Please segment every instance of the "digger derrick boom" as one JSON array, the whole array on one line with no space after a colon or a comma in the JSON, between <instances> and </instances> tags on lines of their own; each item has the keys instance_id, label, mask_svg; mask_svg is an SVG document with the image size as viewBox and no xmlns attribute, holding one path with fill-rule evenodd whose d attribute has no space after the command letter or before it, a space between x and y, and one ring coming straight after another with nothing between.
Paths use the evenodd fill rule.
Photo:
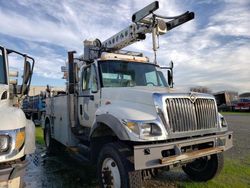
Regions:
<instances>
[{"instance_id":1,"label":"digger derrick boom","mask_svg":"<svg viewBox=\"0 0 250 188\"><path fill-rule=\"evenodd\" d=\"M113 36L106 40L102 43L103 47L108 48L114 50L119 50L124 48L138 41L143 40L146 38L146 33L150 33L152 29L148 26L144 24L131 24L131 25Z\"/></svg>"},{"instance_id":2,"label":"digger derrick boom","mask_svg":"<svg viewBox=\"0 0 250 188\"><path fill-rule=\"evenodd\" d=\"M194 13L192 12L186 12L186 13L170 21L166 22L164 20L160 19L154 19L156 20L148 19L143 19L138 23L134 23L132 24L128 27L116 34L111 37L103 42L102 43L103 47L108 48L114 50L119 50L124 48L138 41L144 40L146 38L146 34L148 33L152 33L154 28L155 30L156 28L158 34L162 35L174 28L193 19L194 17Z\"/></svg>"},{"instance_id":3,"label":"digger derrick boom","mask_svg":"<svg viewBox=\"0 0 250 188\"><path fill-rule=\"evenodd\" d=\"M116 52L136 42L146 39L146 34L152 34L153 49L156 54L157 46L157 42L156 37L165 34L172 29L189 21L194 18L194 13L188 11L183 14L176 16L172 17L168 17L155 14L154 15L154 11L158 9L160 4L156 1L138 11L132 16L132 21L133 23L126 28L111 37L107 39L103 42L97 39L92 41L90 40L84 40L84 51L83 60L91 62L95 59L101 58L101 52L112 52L110 53ZM171 20L166 22L164 19Z\"/></svg>"}]
</instances>

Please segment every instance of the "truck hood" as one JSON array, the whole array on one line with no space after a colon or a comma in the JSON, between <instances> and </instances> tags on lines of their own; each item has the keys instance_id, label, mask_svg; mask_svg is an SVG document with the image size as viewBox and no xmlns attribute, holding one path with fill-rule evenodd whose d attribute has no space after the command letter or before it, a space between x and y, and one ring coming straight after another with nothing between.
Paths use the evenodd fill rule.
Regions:
<instances>
[{"instance_id":1,"label":"truck hood","mask_svg":"<svg viewBox=\"0 0 250 188\"><path fill-rule=\"evenodd\" d=\"M20 128L25 127L26 123L26 119L25 115L21 109L16 108L5 105L0 105L0 131L7 130L11 130Z\"/></svg>"},{"instance_id":2,"label":"truck hood","mask_svg":"<svg viewBox=\"0 0 250 188\"><path fill-rule=\"evenodd\" d=\"M144 104L149 105L154 105L154 103L152 95L155 93L163 94L164 93L169 93L170 89L168 88L158 87L140 86L137 86L133 87L128 87L108 88L103 88L102 91L102 98L103 98L102 102L104 103L108 101L114 101L118 100L123 101L127 101L131 102Z\"/></svg>"}]
</instances>

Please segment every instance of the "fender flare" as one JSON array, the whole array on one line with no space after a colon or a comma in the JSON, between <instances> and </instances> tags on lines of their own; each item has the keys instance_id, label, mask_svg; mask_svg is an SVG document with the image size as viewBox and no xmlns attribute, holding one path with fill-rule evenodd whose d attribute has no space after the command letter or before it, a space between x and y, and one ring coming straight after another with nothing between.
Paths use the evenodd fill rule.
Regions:
<instances>
[{"instance_id":1,"label":"fender flare","mask_svg":"<svg viewBox=\"0 0 250 188\"><path fill-rule=\"evenodd\" d=\"M120 140L129 140L129 137L126 130L119 120L115 117L113 115L107 114L104 114L96 116L96 120L90 132L90 139L96 136L96 131L102 126L104 126L101 124L104 124L111 129Z\"/></svg>"}]
</instances>

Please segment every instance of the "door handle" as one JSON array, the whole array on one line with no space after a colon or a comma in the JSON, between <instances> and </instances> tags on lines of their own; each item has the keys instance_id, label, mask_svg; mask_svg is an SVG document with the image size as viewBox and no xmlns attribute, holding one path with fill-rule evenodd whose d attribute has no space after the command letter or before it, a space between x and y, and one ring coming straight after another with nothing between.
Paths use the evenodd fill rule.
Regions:
<instances>
[{"instance_id":1,"label":"door handle","mask_svg":"<svg viewBox=\"0 0 250 188\"><path fill-rule=\"evenodd\" d=\"M94 95L80 95L77 97L89 97L91 99L89 100L94 100Z\"/></svg>"}]
</instances>

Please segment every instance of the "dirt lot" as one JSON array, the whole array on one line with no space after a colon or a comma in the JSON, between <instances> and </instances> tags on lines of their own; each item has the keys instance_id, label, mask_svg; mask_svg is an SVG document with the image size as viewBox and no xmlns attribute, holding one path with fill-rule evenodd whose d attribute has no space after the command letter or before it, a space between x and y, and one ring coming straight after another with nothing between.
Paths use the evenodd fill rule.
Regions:
<instances>
[{"instance_id":1,"label":"dirt lot","mask_svg":"<svg viewBox=\"0 0 250 188\"><path fill-rule=\"evenodd\" d=\"M250 155L250 112L249 115L225 115L227 121L229 125L229 129L233 131L234 133L234 139L233 141L234 147L230 150L226 152L226 156L233 159L242 159Z\"/></svg>"},{"instance_id":2,"label":"dirt lot","mask_svg":"<svg viewBox=\"0 0 250 188\"><path fill-rule=\"evenodd\" d=\"M30 164L26 171L26 176L24 177L25 187L30 188L35 188L50 187L54 188L61 187L97 187L97 180L95 176L95 171L93 167L80 165L76 160L73 160L67 156L63 155L57 156L47 156L44 147L38 144L38 149L36 154L29 157ZM250 114L241 115L237 114L229 115L225 115L225 116L230 127L230 130L234 131L234 147L225 153L225 172L222 173L220 178L225 178L226 180L228 175L229 177L231 172L227 170L231 168L231 161L237 161L237 163L242 163L244 166L247 165L247 173L249 173L250 165L250 160L246 162L245 158L250 157ZM193 184L180 169L176 169L173 171L160 173L159 177L157 179L149 180L144 183L144 187L202 187L206 184ZM239 177L241 178L235 181L241 181L240 183L241 187L250 187L250 178L246 176ZM216 181L218 180L213 180L204 187L217 187ZM231 186L225 179L225 182L220 182L219 186L226 187Z\"/></svg>"}]
</instances>

